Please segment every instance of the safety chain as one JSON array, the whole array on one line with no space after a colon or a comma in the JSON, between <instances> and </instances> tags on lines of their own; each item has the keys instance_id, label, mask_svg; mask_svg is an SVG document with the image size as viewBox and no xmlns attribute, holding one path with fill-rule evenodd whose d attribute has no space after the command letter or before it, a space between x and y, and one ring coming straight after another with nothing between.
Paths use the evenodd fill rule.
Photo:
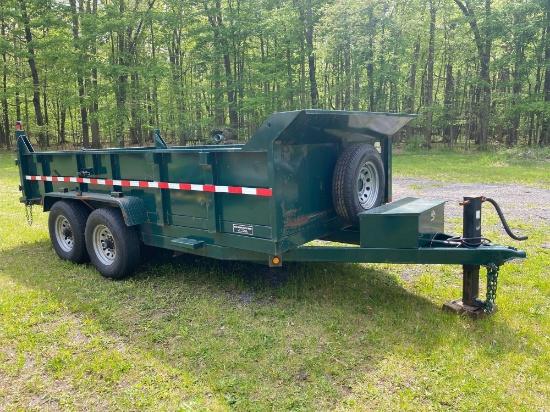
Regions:
<instances>
[{"instance_id":1,"label":"safety chain","mask_svg":"<svg viewBox=\"0 0 550 412\"><path fill-rule=\"evenodd\" d=\"M493 313L495 307L496 293L497 295L498 277L499 267L493 263L491 263L485 267L487 267L487 285L486 298L483 309L486 314L490 314Z\"/></svg>"},{"instance_id":2,"label":"safety chain","mask_svg":"<svg viewBox=\"0 0 550 412\"><path fill-rule=\"evenodd\" d=\"M31 202L27 202L26 204L25 202L25 209L26 219L29 226L32 226L33 222L33 205Z\"/></svg>"}]
</instances>

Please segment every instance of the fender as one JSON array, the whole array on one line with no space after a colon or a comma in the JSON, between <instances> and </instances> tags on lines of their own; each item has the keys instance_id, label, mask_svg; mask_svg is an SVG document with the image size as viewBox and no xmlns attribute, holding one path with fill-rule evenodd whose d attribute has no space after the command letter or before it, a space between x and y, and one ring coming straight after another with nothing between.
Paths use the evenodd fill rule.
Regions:
<instances>
[{"instance_id":1,"label":"fender","mask_svg":"<svg viewBox=\"0 0 550 412\"><path fill-rule=\"evenodd\" d=\"M120 208L125 222L127 226L139 225L148 221L147 211L143 199L135 196L127 196L115 197L108 194L104 194L75 191L68 191L64 192L51 192L44 194L43 205L43 212L49 211L55 202L62 199L73 199L77 201L82 201L90 207L94 209L105 206L106 204L115 206Z\"/></svg>"}]
</instances>

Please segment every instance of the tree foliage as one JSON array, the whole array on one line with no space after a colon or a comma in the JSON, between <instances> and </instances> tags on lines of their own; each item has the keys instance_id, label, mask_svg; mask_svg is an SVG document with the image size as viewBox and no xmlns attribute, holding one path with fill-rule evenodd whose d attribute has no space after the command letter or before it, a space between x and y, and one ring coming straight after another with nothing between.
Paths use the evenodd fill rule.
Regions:
<instances>
[{"instance_id":1,"label":"tree foliage","mask_svg":"<svg viewBox=\"0 0 550 412\"><path fill-rule=\"evenodd\" d=\"M148 144L155 128L160 128L170 142L182 144L206 139L214 127L229 127L244 141L271 112L310 108L418 113L420 117L400 138L422 140L425 145L468 143L485 147L496 144L550 145L550 5L546 0L364 0L245 0L0 0L0 108L0 146L11 147L14 121L21 120L38 146L67 145L90 147Z\"/></svg>"}]
</instances>

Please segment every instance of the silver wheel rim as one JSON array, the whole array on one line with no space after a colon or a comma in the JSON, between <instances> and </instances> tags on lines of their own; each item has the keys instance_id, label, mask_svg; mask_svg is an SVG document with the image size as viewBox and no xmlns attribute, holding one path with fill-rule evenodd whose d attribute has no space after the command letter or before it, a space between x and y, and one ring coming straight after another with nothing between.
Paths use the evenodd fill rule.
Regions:
<instances>
[{"instance_id":1,"label":"silver wheel rim","mask_svg":"<svg viewBox=\"0 0 550 412\"><path fill-rule=\"evenodd\" d=\"M92 237L93 239L93 245L95 254L103 265L112 265L115 260L116 256L116 249L114 239L112 234L110 230L104 225L98 225L94 228Z\"/></svg>"},{"instance_id":2,"label":"silver wheel rim","mask_svg":"<svg viewBox=\"0 0 550 412\"><path fill-rule=\"evenodd\" d=\"M61 249L65 252L71 252L74 247L74 239L72 230L71 226L69 222L65 216L60 215L56 218L55 223L55 232L56 240Z\"/></svg>"},{"instance_id":3,"label":"silver wheel rim","mask_svg":"<svg viewBox=\"0 0 550 412\"><path fill-rule=\"evenodd\" d=\"M366 210L374 207L378 197L379 187L379 180L378 172L374 164L370 162L366 162L361 168L358 175L357 184L357 191L358 200L362 208Z\"/></svg>"}]
</instances>

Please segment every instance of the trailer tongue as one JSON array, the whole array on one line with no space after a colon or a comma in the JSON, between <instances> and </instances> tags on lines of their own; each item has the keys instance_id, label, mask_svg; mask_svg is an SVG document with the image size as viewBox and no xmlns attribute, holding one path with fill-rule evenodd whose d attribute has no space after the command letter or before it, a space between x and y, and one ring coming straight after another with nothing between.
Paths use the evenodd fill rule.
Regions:
<instances>
[{"instance_id":1,"label":"trailer tongue","mask_svg":"<svg viewBox=\"0 0 550 412\"><path fill-rule=\"evenodd\" d=\"M23 130L16 131L18 161L21 181L22 201L28 208L39 203L49 214L49 230L54 249L62 259L80 263L90 259L103 276L119 279L132 274L137 267L140 243L219 259L255 261L278 267L289 261L313 261L462 264L464 268L463 298L445 305L447 309L477 317L493 313L499 267L509 260L526 257L525 252L487 242L481 235L481 204L487 199L480 197L464 198L463 235L458 237L444 234L444 201L408 198L392 202L392 136L415 116L383 113L303 110L272 114L244 145L218 145L168 148L157 130L154 147L114 149L35 152ZM486 266L488 275L486 301L479 300L479 269ZM307 243L317 239L336 241L346 246L312 246Z\"/></svg>"}]
</instances>

